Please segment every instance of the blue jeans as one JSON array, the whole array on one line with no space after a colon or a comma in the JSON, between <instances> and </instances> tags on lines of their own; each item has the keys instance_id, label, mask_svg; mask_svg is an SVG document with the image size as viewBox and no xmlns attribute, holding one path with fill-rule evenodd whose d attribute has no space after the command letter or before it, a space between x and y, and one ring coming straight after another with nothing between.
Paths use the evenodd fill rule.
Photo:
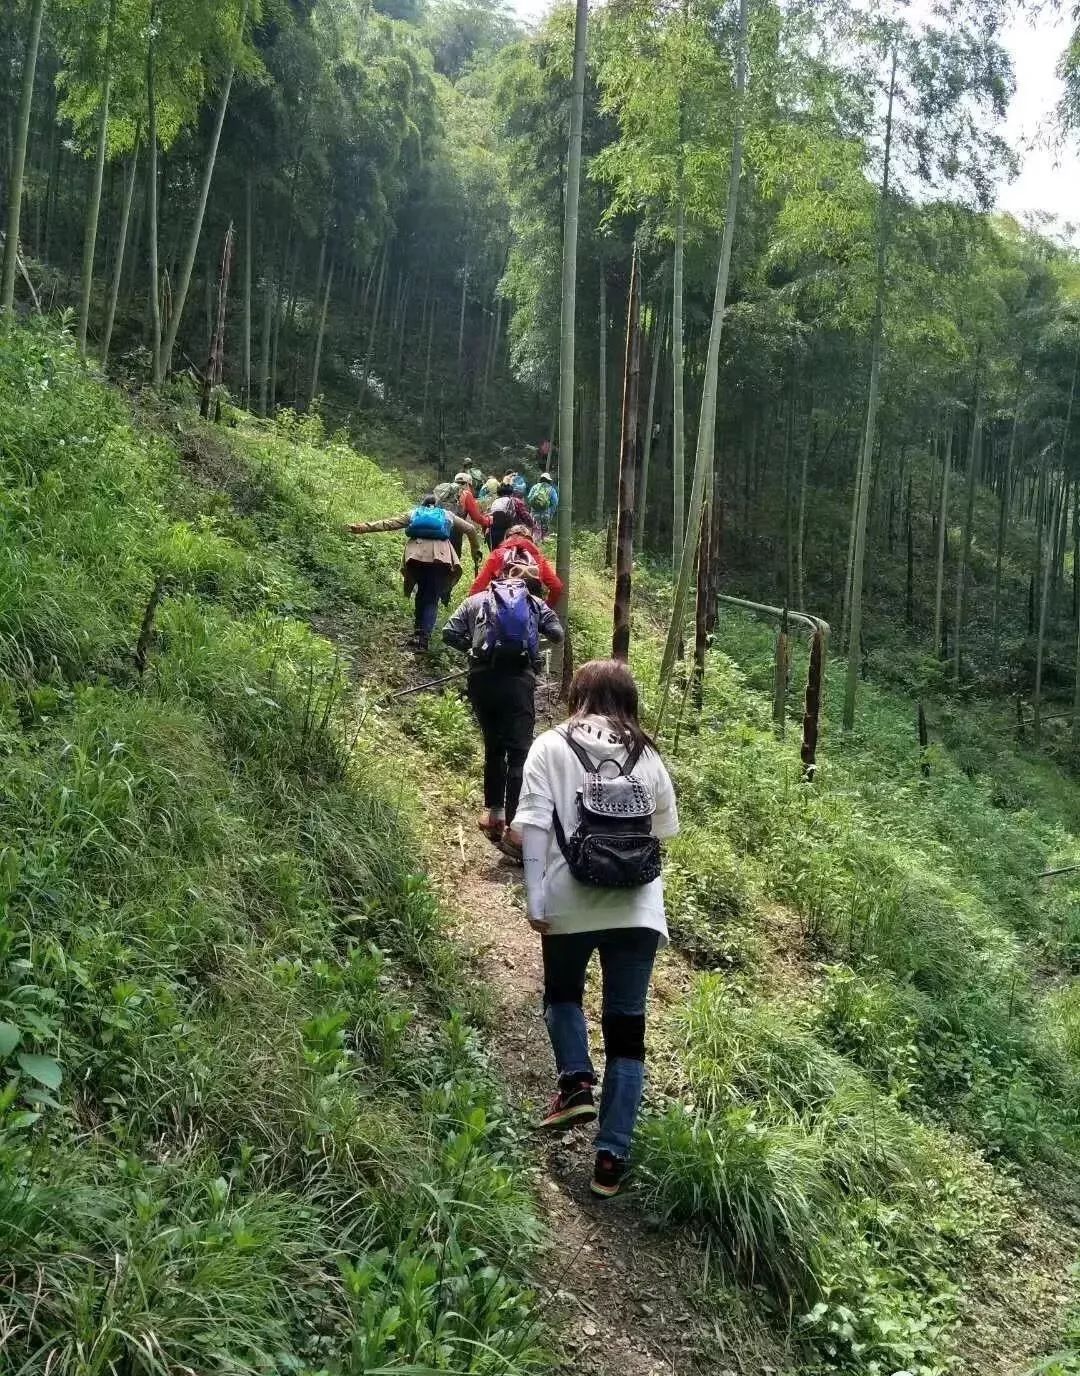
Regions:
<instances>
[{"instance_id":1,"label":"blue jeans","mask_svg":"<svg viewBox=\"0 0 1080 1376\"><path fill-rule=\"evenodd\" d=\"M588 1030L582 1006L588 964L594 951L599 951L602 976L602 1025L606 1065L600 1105L596 1150L627 1158L642 1096L644 1080L646 1002L659 939L656 930L634 927L542 937L544 973L544 1014L561 1083L586 1075L597 1080L589 1052Z\"/></svg>"}]
</instances>

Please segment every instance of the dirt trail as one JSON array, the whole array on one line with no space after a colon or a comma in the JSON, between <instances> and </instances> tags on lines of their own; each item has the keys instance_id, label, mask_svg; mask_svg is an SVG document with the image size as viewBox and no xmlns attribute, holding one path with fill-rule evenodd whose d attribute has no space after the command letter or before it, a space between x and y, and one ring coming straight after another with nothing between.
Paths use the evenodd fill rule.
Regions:
<instances>
[{"instance_id":1,"label":"dirt trail","mask_svg":"<svg viewBox=\"0 0 1080 1376\"><path fill-rule=\"evenodd\" d=\"M783 1359L766 1337L748 1346L746 1328L740 1323L737 1350L727 1350L723 1328L692 1299L702 1288L704 1255L691 1235L651 1226L632 1190L612 1201L598 1201L587 1188L593 1162L593 1124L558 1134L535 1134L536 1196L551 1237L541 1277L555 1322L565 1344L570 1368L606 1376L690 1376L700 1372L718 1376L778 1371ZM455 802L430 803L436 810L433 832L444 903L454 922L454 935L471 956L494 998L497 1013L487 1038L513 1103L527 1119L533 1119L555 1090L552 1056L540 1006L542 971L539 939L524 921L521 870L500 856L475 826L474 807L463 812ZM653 1017L684 992L690 972L670 947L659 961L652 997ZM590 984L593 1055L601 1065L595 984ZM665 1075L662 1063L651 1070L654 1090ZM546 703L538 703L538 727L549 721Z\"/></svg>"},{"instance_id":2,"label":"dirt trail","mask_svg":"<svg viewBox=\"0 0 1080 1376\"><path fill-rule=\"evenodd\" d=\"M699 1361L705 1337L715 1351L715 1335L703 1332L705 1321L686 1302L700 1275L701 1258L693 1244L649 1229L631 1193L614 1201L596 1201L587 1188L592 1161L592 1126L554 1135L536 1135L537 1197L552 1237L543 1276L576 1369L632 1376L718 1370ZM455 825L454 847L447 860L456 863L456 896L448 899L456 914L457 936L473 955L495 998L498 1012L490 1034L491 1046L513 1102L530 1118L554 1091L551 1050L540 1012L541 966L539 940L524 921L517 885L521 872L500 858L483 836L457 838ZM461 869L461 847L467 860Z\"/></svg>"}]
</instances>

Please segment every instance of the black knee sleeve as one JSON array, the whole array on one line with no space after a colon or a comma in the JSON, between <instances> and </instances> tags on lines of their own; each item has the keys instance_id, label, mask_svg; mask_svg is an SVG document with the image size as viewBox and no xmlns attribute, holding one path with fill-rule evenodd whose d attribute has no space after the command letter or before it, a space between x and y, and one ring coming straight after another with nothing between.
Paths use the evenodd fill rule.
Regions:
<instances>
[{"instance_id":1,"label":"black knee sleeve","mask_svg":"<svg viewBox=\"0 0 1080 1376\"><path fill-rule=\"evenodd\" d=\"M565 983L556 979L548 981L545 985L543 997L543 1007L545 1011L550 1004L559 1003L573 1004L579 1006L583 1005L584 987Z\"/></svg>"},{"instance_id":2,"label":"black knee sleeve","mask_svg":"<svg viewBox=\"0 0 1080 1376\"><path fill-rule=\"evenodd\" d=\"M645 1015L607 1014L602 1018L602 1026L605 1054L608 1061L614 1058L619 1057L641 1061L645 1061Z\"/></svg>"}]
</instances>

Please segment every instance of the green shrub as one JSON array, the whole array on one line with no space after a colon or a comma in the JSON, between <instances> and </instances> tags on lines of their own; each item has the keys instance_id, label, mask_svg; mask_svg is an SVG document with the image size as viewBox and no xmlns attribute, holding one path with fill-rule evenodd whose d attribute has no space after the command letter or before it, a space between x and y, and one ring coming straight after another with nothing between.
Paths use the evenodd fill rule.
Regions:
<instances>
[{"instance_id":1,"label":"green shrub","mask_svg":"<svg viewBox=\"0 0 1080 1376\"><path fill-rule=\"evenodd\" d=\"M645 1122L636 1145L644 1204L669 1220L708 1223L715 1231L715 1246L724 1254L736 1275L751 1282L756 1278L803 1294L814 1291L812 1261L825 1191L821 1154L815 1142L801 1130L759 1120L750 1108L732 1108L705 1118L675 1106L662 1116Z\"/></svg>"},{"instance_id":2,"label":"green shrub","mask_svg":"<svg viewBox=\"0 0 1080 1376\"><path fill-rule=\"evenodd\" d=\"M404 721L404 730L435 757L443 765L452 770L470 770L478 761L477 729L470 710L465 700L456 691L436 694L423 694L416 697Z\"/></svg>"}]
</instances>

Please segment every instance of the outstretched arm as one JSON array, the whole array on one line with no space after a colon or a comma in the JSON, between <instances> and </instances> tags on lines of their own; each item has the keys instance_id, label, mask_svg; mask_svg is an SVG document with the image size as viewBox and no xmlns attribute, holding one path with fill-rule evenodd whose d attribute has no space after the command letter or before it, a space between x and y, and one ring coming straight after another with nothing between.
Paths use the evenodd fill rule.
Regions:
<instances>
[{"instance_id":1,"label":"outstretched arm","mask_svg":"<svg viewBox=\"0 0 1080 1376\"><path fill-rule=\"evenodd\" d=\"M371 533L386 533L404 529L408 526L411 520L411 512L404 515L372 522L365 522L353 523L346 526L348 532L355 535L365 535Z\"/></svg>"}]
</instances>

